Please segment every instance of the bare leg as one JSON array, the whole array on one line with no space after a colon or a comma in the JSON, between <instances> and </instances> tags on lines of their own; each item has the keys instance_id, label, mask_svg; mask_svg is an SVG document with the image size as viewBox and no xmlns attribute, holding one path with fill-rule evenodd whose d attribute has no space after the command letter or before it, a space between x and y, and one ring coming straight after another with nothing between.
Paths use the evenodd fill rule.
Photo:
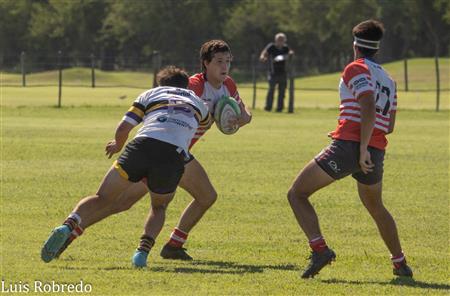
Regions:
<instances>
[{"instance_id":1,"label":"bare leg","mask_svg":"<svg viewBox=\"0 0 450 296\"><path fill-rule=\"evenodd\" d=\"M194 199L185 209L178 223L177 228L187 233L195 226L209 208L213 205L217 198L217 194L207 175L206 171L196 159L194 159L186 165L184 174L179 185L189 193L191 194Z\"/></svg>"},{"instance_id":2,"label":"bare leg","mask_svg":"<svg viewBox=\"0 0 450 296\"><path fill-rule=\"evenodd\" d=\"M112 166L104 178L96 194L96 195L86 197L79 202L72 212L78 215L81 220L77 223L83 223L83 220L86 225L91 225L93 221L99 221L101 216L106 218L110 205L115 203L122 192L128 188L132 183L120 176L120 174ZM41 257L44 262L49 262L55 258L60 256L63 251L67 248L77 235L73 234L75 232L79 234L79 226L71 222L75 222L72 218L68 218L63 225L55 228L45 243L41 251Z\"/></svg>"},{"instance_id":3,"label":"bare leg","mask_svg":"<svg viewBox=\"0 0 450 296\"><path fill-rule=\"evenodd\" d=\"M358 182L357 184L358 188L358 192L361 200L364 205L374 220L378 228L379 232L387 247L393 256L400 256L402 251L395 222L392 216L384 206L382 200L382 181L374 185L365 185Z\"/></svg>"},{"instance_id":4,"label":"bare leg","mask_svg":"<svg viewBox=\"0 0 450 296\"><path fill-rule=\"evenodd\" d=\"M105 213L107 213L110 206L116 202L121 193L129 187L133 183L123 178L112 166L104 178L96 194L96 195L86 197L80 201L74 209L73 212L77 213L81 218L82 222L87 225L91 225L93 221L98 221L99 217L106 217Z\"/></svg>"},{"instance_id":5,"label":"bare leg","mask_svg":"<svg viewBox=\"0 0 450 296\"><path fill-rule=\"evenodd\" d=\"M299 224L309 240L319 237L321 234L317 214L308 199L314 192L334 182L334 179L330 177L327 173L321 169L313 159L307 165L296 178L288 193L288 199L292 209Z\"/></svg>"},{"instance_id":6,"label":"bare leg","mask_svg":"<svg viewBox=\"0 0 450 296\"><path fill-rule=\"evenodd\" d=\"M167 208L169 204L172 200L174 196L175 192L170 193L166 194L158 194L150 191L151 199L151 210L145 224L145 235L149 236L155 240L159 234L164 224L165 220L165 213Z\"/></svg>"},{"instance_id":7,"label":"bare leg","mask_svg":"<svg viewBox=\"0 0 450 296\"><path fill-rule=\"evenodd\" d=\"M86 221L84 219L80 225L84 229L94 224L111 215L125 211L129 209L138 201L147 194L148 190L147 186L142 182L137 182L128 187L123 193L121 193L117 200L102 211L97 213L97 214Z\"/></svg>"}]
</instances>

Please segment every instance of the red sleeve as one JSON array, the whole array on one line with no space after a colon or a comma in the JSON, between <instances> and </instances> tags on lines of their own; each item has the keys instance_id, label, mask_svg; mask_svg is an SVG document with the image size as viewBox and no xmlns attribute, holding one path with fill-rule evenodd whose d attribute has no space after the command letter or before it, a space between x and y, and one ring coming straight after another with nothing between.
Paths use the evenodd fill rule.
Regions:
<instances>
[{"instance_id":1,"label":"red sleeve","mask_svg":"<svg viewBox=\"0 0 450 296\"><path fill-rule=\"evenodd\" d=\"M346 66L342 75L343 80L347 86L349 86L349 82L354 78L359 75L364 74L370 76L370 72L367 65L362 63L353 62Z\"/></svg>"},{"instance_id":2,"label":"red sleeve","mask_svg":"<svg viewBox=\"0 0 450 296\"><path fill-rule=\"evenodd\" d=\"M205 81L202 73L199 73L194 75L189 78L189 83L188 88L194 92L198 97L201 97L203 93L204 89L204 85Z\"/></svg>"},{"instance_id":3,"label":"red sleeve","mask_svg":"<svg viewBox=\"0 0 450 296\"><path fill-rule=\"evenodd\" d=\"M235 98L238 103L239 103L242 101L237 90L237 88L236 84L232 78L228 76L227 77L224 81L224 84L228 90L231 96L231 97Z\"/></svg>"},{"instance_id":4,"label":"red sleeve","mask_svg":"<svg viewBox=\"0 0 450 296\"><path fill-rule=\"evenodd\" d=\"M351 63L345 68L343 74L342 72L342 77L343 81L350 91L351 91L355 98L359 98L362 95L366 93L374 92L375 88L374 89L374 84L372 81L371 74L369 70L367 65L362 62L355 61Z\"/></svg>"}]
</instances>

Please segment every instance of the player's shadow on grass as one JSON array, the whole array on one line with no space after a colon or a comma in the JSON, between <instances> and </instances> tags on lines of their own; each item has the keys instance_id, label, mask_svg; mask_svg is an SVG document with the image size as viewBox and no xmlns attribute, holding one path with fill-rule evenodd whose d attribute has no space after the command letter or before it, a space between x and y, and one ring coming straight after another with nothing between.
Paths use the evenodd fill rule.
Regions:
<instances>
[{"instance_id":1,"label":"player's shadow on grass","mask_svg":"<svg viewBox=\"0 0 450 296\"><path fill-rule=\"evenodd\" d=\"M385 285L389 285L406 286L416 288L428 289L445 290L450 290L450 285L446 284L432 283L417 281L413 279L407 278L395 278L388 282L376 281L355 281L336 279L320 280L324 283L335 284L345 284L364 285L368 284Z\"/></svg>"},{"instance_id":2,"label":"player's shadow on grass","mask_svg":"<svg viewBox=\"0 0 450 296\"><path fill-rule=\"evenodd\" d=\"M131 266L114 266L100 267L94 268L90 267L70 266L54 266L52 267L56 269L73 270L97 270L106 271L125 270L134 270L137 269Z\"/></svg>"},{"instance_id":3,"label":"player's shadow on grass","mask_svg":"<svg viewBox=\"0 0 450 296\"><path fill-rule=\"evenodd\" d=\"M262 265L242 264L233 262L221 261L202 261L197 260L195 261L189 262L189 266L184 267L162 266L158 266L150 267L149 270L156 272L165 272L188 273L205 273L228 274L262 273L265 270L297 270L297 266L290 264L268 265Z\"/></svg>"}]
</instances>

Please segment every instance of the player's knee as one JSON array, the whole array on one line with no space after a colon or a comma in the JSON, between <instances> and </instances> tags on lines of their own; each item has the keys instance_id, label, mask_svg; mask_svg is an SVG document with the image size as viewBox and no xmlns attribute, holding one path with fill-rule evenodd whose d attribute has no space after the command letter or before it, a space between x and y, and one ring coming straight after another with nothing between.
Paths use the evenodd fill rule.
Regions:
<instances>
[{"instance_id":1,"label":"player's knee","mask_svg":"<svg viewBox=\"0 0 450 296\"><path fill-rule=\"evenodd\" d=\"M162 212L166 211L167 207L168 207L168 203L163 203L159 204L150 206L152 207L152 211L155 212Z\"/></svg>"},{"instance_id":2,"label":"player's knee","mask_svg":"<svg viewBox=\"0 0 450 296\"><path fill-rule=\"evenodd\" d=\"M100 205L104 207L108 207L111 203L111 200L109 196L101 192L97 192L95 196L94 196L96 204L99 205Z\"/></svg>"},{"instance_id":3,"label":"player's knee","mask_svg":"<svg viewBox=\"0 0 450 296\"><path fill-rule=\"evenodd\" d=\"M289 190L287 194L287 198L290 204L291 204L296 201L297 197L294 190L292 188L290 189Z\"/></svg>"},{"instance_id":4,"label":"player's knee","mask_svg":"<svg viewBox=\"0 0 450 296\"><path fill-rule=\"evenodd\" d=\"M379 216L384 214L386 210L383 204L378 202L366 202L365 205L365 207L369 212L372 216Z\"/></svg>"},{"instance_id":5,"label":"player's knee","mask_svg":"<svg viewBox=\"0 0 450 296\"><path fill-rule=\"evenodd\" d=\"M117 203L112 206L112 213L115 214L126 211L132 208L132 204L126 203Z\"/></svg>"},{"instance_id":6,"label":"player's knee","mask_svg":"<svg viewBox=\"0 0 450 296\"><path fill-rule=\"evenodd\" d=\"M202 198L198 199L196 199L199 204L205 208L209 208L210 207L216 202L217 198L217 192L214 190L204 195Z\"/></svg>"},{"instance_id":7,"label":"player's knee","mask_svg":"<svg viewBox=\"0 0 450 296\"><path fill-rule=\"evenodd\" d=\"M308 192L301 190L296 189L294 188L290 188L287 194L288 201L291 203L298 201L306 200L308 199L310 195Z\"/></svg>"}]
</instances>

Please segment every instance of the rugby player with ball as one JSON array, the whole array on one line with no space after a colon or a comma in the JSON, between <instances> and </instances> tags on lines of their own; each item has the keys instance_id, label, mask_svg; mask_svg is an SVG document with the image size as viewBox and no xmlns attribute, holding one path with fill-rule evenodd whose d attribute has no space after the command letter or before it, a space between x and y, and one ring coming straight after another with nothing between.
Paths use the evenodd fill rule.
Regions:
<instances>
[{"instance_id":1,"label":"rugby player with ball","mask_svg":"<svg viewBox=\"0 0 450 296\"><path fill-rule=\"evenodd\" d=\"M232 78L228 76L232 59L232 54L229 46L224 40L210 40L202 45L200 49L200 61L203 72L191 76L189 80L189 88L207 104L209 111L217 120L224 112L228 122L224 121L215 122L221 131L228 134L236 132L238 128L251 122L251 114L244 104L240 97L235 83ZM159 254L165 259L192 260L191 256L187 254L183 246L187 239L188 234L217 199L217 194L203 166L192 156L185 166L185 172L180 182L180 186L192 195L193 200L185 209L177 225L173 230L168 241ZM146 266L147 256L154 243L154 239L149 233L149 220L153 214L151 210L138 247L132 259L133 266L142 267ZM198 129L190 145L191 148L207 131L213 123ZM240 108L229 111L230 106ZM220 111L220 115L214 114L215 110ZM236 112L237 117L229 116ZM215 108L218 103L222 108Z\"/></svg>"},{"instance_id":2,"label":"rugby player with ball","mask_svg":"<svg viewBox=\"0 0 450 296\"><path fill-rule=\"evenodd\" d=\"M227 135L233 133L251 121L252 115L246 107L240 97L235 83L229 75L232 57L229 45L224 40L211 40L204 43L200 49L200 59L202 72L189 77L189 88L206 103L210 114L214 115L218 128ZM185 209L177 225L173 230L168 241L159 254L165 259L192 260L191 256L187 254L183 244L187 241L188 234L217 199L217 193L202 165L193 155L189 153L189 157L185 162L185 169L179 185L194 198ZM67 240L56 256L60 255L74 239L81 235L86 228L106 217L113 214L128 210L139 200L147 194L148 188L144 182L138 182L126 189L116 203L111 205L107 210L98 213L88 221L82 221ZM158 209L152 206L144 228L144 232L132 260L133 266L144 267L147 263L147 257L156 239L150 232L149 227ZM211 121L209 124L199 127L189 145L189 150L200 139L213 124ZM233 111L238 117L233 118Z\"/></svg>"}]
</instances>

